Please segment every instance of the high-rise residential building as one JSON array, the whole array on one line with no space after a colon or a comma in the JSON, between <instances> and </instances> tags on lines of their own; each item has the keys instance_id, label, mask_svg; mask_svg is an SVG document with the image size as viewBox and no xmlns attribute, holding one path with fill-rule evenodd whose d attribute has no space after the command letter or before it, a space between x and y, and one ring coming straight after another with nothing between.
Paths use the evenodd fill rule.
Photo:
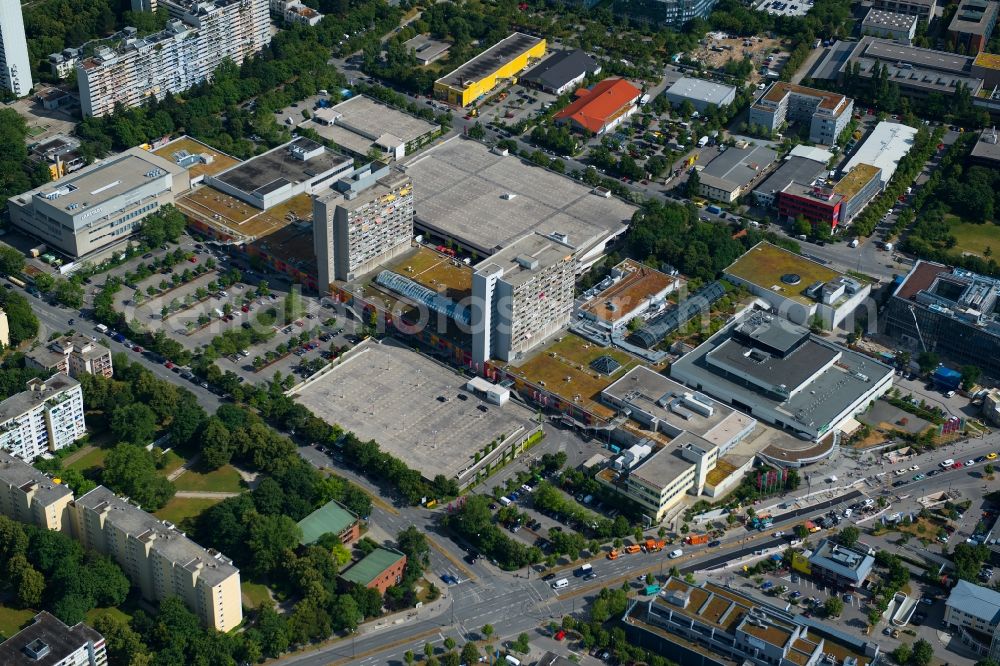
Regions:
<instances>
[{"instance_id":1,"label":"high-rise residential building","mask_svg":"<svg viewBox=\"0 0 1000 666\"><path fill-rule=\"evenodd\" d=\"M56 182L51 182L9 199L8 208L13 224L38 239L72 257L81 257L124 241L139 228L143 219L164 205L173 203L176 196L189 189L188 171L172 162L137 147L94 164Z\"/></svg>"},{"instance_id":2,"label":"high-rise residential building","mask_svg":"<svg viewBox=\"0 0 1000 666\"><path fill-rule=\"evenodd\" d=\"M78 382L67 375L59 373L47 380L33 379L27 383L27 390L10 397L0 403L0 448L18 457L28 461L45 452L58 450L71 444L86 434L81 386Z\"/></svg>"},{"instance_id":3,"label":"high-rise residential building","mask_svg":"<svg viewBox=\"0 0 1000 666\"><path fill-rule=\"evenodd\" d=\"M350 280L372 270L382 263L410 249L413 232L413 185L410 177L379 162L373 162L334 183L329 192L314 198L313 233L320 289L323 293L333 280Z\"/></svg>"},{"instance_id":4,"label":"high-rise residential building","mask_svg":"<svg viewBox=\"0 0 1000 666\"><path fill-rule=\"evenodd\" d=\"M36 615L32 623L0 645L0 662L6 666L105 666L108 662L105 639L99 632L82 622L70 627L48 612L42 611Z\"/></svg>"},{"instance_id":5,"label":"high-rise residential building","mask_svg":"<svg viewBox=\"0 0 1000 666\"><path fill-rule=\"evenodd\" d=\"M33 84L31 74L29 53L26 40L20 0L0 0L0 85L20 98L29 94Z\"/></svg>"},{"instance_id":6,"label":"high-rise residential building","mask_svg":"<svg viewBox=\"0 0 1000 666\"><path fill-rule=\"evenodd\" d=\"M0 449L0 514L19 522L32 524L45 529L69 532L68 507L73 498L73 493L67 486L56 482L29 464Z\"/></svg>"},{"instance_id":7,"label":"high-rise residential building","mask_svg":"<svg viewBox=\"0 0 1000 666\"><path fill-rule=\"evenodd\" d=\"M521 238L477 265L473 274L472 295L472 314L473 362L482 364L491 358L512 360L537 345L547 337L569 323L573 308L574 295L575 251L566 238L556 234L550 236L534 233Z\"/></svg>"},{"instance_id":8,"label":"high-rise residential building","mask_svg":"<svg viewBox=\"0 0 1000 666\"><path fill-rule=\"evenodd\" d=\"M142 38L131 38L119 49L102 48L92 57L81 60L76 67L82 109L84 116L102 116L112 112L117 103L129 107L141 105L151 96L161 99L169 92L178 93L210 78L218 66L227 58L239 65L246 58L258 52L270 42L268 0L166 0L159 5L166 8L171 19L165 30Z\"/></svg>"},{"instance_id":9,"label":"high-rise residential building","mask_svg":"<svg viewBox=\"0 0 1000 666\"><path fill-rule=\"evenodd\" d=\"M204 625L223 632L233 629L242 622L241 592L239 570L220 552L202 547L189 539L171 524L162 521L116 495L105 486L99 486L69 504L69 512L75 536L84 546L113 558L146 599L158 602L172 596L179 597Z\"/></svg>"},{"instance_id":10,"label":"high-rise residential building","mask_svg":"<svg viewBox=\"0 0 1000 666\"><path fill-rule=\"evenodd\" d=\"M813 142L832 146L851 119L854 100L843 95L783 82L775 82L766 92L750 109L748 121L749 125L760 125L772 131L779 129L784 122L808 122L810 126L809 139Z\"/></svg>"},{"instance_id":11,"label":"high-rise residential building","mask_svg":"<svg viewBox=\"0 0 1000 666\"><path fill-rule=\"evenodd\" d=\"M108 378L113 376L112 356L110 349L82 334L59 337L46 346L27 352L25 358L27 364L43 369L67 374L76 379L83 374L99 375Z\"/></svg>"}]
</instances>

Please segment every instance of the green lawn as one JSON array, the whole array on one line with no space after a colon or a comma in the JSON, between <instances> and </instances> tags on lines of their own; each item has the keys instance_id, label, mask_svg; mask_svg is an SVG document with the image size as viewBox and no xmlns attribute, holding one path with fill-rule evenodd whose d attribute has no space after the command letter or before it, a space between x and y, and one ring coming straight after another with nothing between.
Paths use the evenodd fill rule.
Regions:
<instances>
[{"instance_id":1,"label":"green lawn","mask_svg":"<svg viewBox=\"0 0 1000 666\"><path fill-rule=\"evenodd\" d=\"M66 466L69 469L74 469L84 473L88 470L94 468L102 468L106 457L109 451L108 449L99 448L95 448L72 463Z\"/></svg>"},{"instance_id":2,"label":"green lawn","mask_svg":"<svg viewBox=\"0 0 1000 666\"><path fill-rule=\"evenodd\" d=\"M992 251L992 256L1000 256L1000 226L993 223L975 224L976 223L954 221L950 226L950 233L956 238L957 242L953 251L959 253L966 252L983 257L985 248L990 247Z\"/></svg>"},{"instance_id":3,"label":"green lawn","mask_svg":"<svg viewBox=\"0 0 1000 666\"><path fill-rule=\"evenodd\" d=\"M244 581L241 584L242 592L251 607L256 608L270 599L266 586L261 584Z\"/></svg>"},{"instance_id":4,"label":"green lawn","mask_svg":"<svg viewBox=\"0 0 1000 666\"><path fill-rule=\"evenodd\" d=\"M154 513L156 517L187 529L186 522L195 518L207 509L221 501L217 499L203 498L180 498L174 497L164 507Z\"/></svg>"},{"instance_id":5,"label":"green lawn","mask_svg":"<svg viewBox=\"0 0 1000 666\"><path fill-rule=\"evenodd\" d=\"M227 465L211 472L204 473L193 470L188 470L177 478L174 483L178 490L193 491L226 492L241 492L243 488L241 478L237 470L229 465Z\"/></svg>"},{"instance_id":6,"label":"green lawn","mask_svg":"<svg viewBox=\"0 0 1000 666\"><path fill-rule=\"evenodd\" d=\"M168 476L182 466L187 461L172 450L169 450L164 455L164 466L159 472L165 476Z\"/></svg>"},{"instance_id":7,"label":"green lawn","mask_svg":"<svg viewBox=\"0 0 1000 666\"><path fill-rule=\"evenodd\" d=\"M85 620L87 624L92 625L100 617L107 616L111 616L123 621L126 622L130 621L131 617L129 614L116 607L106 607L104 608L94 608L86 613Z\"/></svg>"},{"instance_id":8,"label":"green lawn","mask_svg":"<svg viewBox=\"0 0 1000 666\"><path fill-rule=\"evenodd\" d=\"M10 608L6 606L0 605L0 633L4 637L9 637L15 634L29 621L37 614L37 611L29 609L22 610Z\"/></svg>"}]
</instances>

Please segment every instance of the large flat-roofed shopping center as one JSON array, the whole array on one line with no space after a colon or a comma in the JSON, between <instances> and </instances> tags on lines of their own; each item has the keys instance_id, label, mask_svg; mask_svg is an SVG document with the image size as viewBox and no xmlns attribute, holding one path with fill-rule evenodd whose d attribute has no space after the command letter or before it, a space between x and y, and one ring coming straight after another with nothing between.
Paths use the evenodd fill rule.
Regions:
<instances>
[{"instance_id":1,"label":"large flat-roofed shopping center","mask_svg":"<svg viewBox=\"0 0 1000 666\"><path fill-rule=\"evenodd\" d=\"M491 150L479 142L456 136L404 163L404 171L413 178L417 229L448 240L484 258L533 231L543 235L563 234L577 251L577 258L585 268L603 254L607 243L624 233L637 207L613 197L605 198L578 181L525 163L518 157Z\"/></svg>"},{"instance_id":2,"label":"large flat-roofed shopping center","mask_svg":"<svg viewBox=\"0 0 1000 666\"><path fill-rule=\"evenodd\" d=\"M295 398L321 418L352 432L362 441L373 440L385 451L397 457L430 480L440 473L464 486L503 460L519 453L527 439L539 428L531 411L515 402L502 400L503 406L479 397L483 392L454 370L413 351L398 342L388 339L382 342L366 341L344 356L338 366L295 389Z\"/></svg>"},{"instance_id":3,"label":"large flat-roofed shopping center","mask_svg":"<svg viewBox=\"0 0 1000 666\"><path fill-rule=\"evenodd\" d=\"M758 419L797 434L804 439L817 440L840 428L890 388L893 375L892 368L871 358L812 335L809 330L761 310L751 310L735 320L671 366L671 376L689 386L724 401Z\"/></svg>"}]
</instances>

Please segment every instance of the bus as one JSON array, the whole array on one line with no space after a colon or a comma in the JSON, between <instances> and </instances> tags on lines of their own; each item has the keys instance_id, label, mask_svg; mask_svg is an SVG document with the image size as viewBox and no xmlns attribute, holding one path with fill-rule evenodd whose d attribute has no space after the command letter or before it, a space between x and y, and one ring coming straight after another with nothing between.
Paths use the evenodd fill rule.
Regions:
<instances>
[{"instance_id":1,"label":"bus","mask_svg":"<svg viewBox=\"0 0 1000 666\"><path fill-rule=\"evenodd\" d=\"M21 288L26 288L26 283L22 280L16 277L8 276L7 278L9 282Z\"/></svg>"}]
</instances>

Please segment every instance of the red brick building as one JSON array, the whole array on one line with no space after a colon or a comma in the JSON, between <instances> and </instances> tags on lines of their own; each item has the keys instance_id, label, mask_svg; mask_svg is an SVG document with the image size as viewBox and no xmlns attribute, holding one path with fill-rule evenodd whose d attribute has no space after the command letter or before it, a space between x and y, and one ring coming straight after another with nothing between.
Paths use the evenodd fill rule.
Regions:
<instances>
[{"instance_id":1,"label":"red brick building","mask_svg":"<svg viewBox=\"0 0 1000 666\"><path fill-rule=\"evenodd\" d=\"M407 560L406 555L397 550L385 547L379 547L342 573L340 577L345 585L361 585L370 589L377 589L383 594L391 587L401 582Z\"/></svg>"}]
</instances>

